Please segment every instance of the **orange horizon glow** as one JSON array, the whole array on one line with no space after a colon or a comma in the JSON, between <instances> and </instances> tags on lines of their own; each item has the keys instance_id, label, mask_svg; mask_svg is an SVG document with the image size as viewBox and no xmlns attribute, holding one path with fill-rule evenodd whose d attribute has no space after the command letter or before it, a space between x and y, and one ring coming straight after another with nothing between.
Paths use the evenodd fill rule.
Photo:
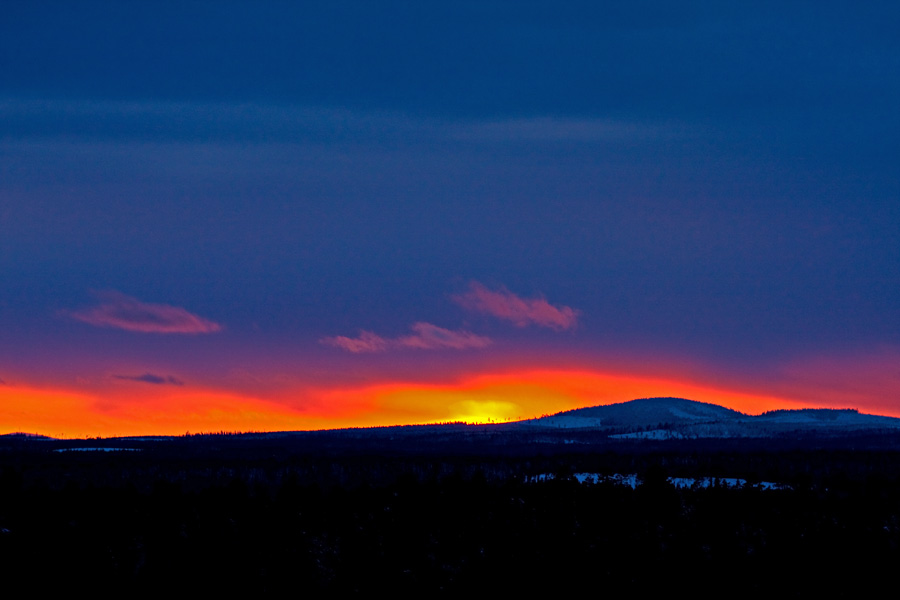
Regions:
<instances>
[{"instance_id":1,"label":"orange horizon glow","mask_svg":"<svg viewBox=\"0 0 900 600\"><path fill-rule=\"evenodd\" d=\"M774 409L820 406L803 399L809 394L758 393L731 385L712 385L696 381L584 370L545 370L533 369L467 376L451 383L388 382L346 387L284 389L275 400L210 388L144 389L137 395L97 391L87 393L64 389L45 389L34 386L0 386L0 433L27 432L63 438L109 437L149 435L180 435L188 433L310 430L449 422L485 423L516 421L583 407L612 404L645 397L681 397L725 406L751 415ZM828 399L831 406L841 405L837 396ZM882 408L878 414L891 413Z\"/></svg>"}]
</instances>

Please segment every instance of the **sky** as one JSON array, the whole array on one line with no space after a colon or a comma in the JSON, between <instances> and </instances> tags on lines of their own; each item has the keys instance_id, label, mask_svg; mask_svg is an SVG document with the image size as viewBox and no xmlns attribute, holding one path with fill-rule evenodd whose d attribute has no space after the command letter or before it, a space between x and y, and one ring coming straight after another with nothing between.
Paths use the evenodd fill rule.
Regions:
<instances>
[{"instance_id":1,"label":"sky","mask_svg":"<svg viewBox=\"0 0 900 600\"><path fill-rule=\"evenodd\" d=\"M0 33L0 433L20 431L70 437L312 429L453 421L498 422L650 396L682 396L750 412L810 406L841 407L900 417L900 24L900 5L894 2L540 2L536 1L60 2L6 0Z\"/></svg>"}]
</instances>

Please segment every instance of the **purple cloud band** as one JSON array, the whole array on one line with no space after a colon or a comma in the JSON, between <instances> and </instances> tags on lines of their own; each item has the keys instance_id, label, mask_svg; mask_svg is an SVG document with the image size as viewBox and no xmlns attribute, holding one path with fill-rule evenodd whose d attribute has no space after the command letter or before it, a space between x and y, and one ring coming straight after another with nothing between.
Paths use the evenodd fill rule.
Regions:
<instances>
[{"instance_id":1,"label":"purple cloud band","mask_svg":"<svg viewBox=\"0 0 900 600\"><path fill-rule=\"evenodd\" d=\"M95 294L102 301L99 306L78 311L64 312L70 317L85 323L100 327L115 328L133 332L167 334L191 334L212 333L222 330L222 325L193 314L183 308L162 304L146 303L116 291L106 291Z\"/></svg>"},{"instance_id":2,"label":"purple cloud band","mask_svg":"<svg viewBox=\"0 0 900 600\"><path fill-rule=\"evenodd\" d=\"M358 337L339 336L322 338L319 343L340 348L349 352L358 353L380 352L396 348L424 349L428 350L439 349L452 349L459 350L486 347L492 343L491 339L468 331L459 330L455 331L442 328L426 322L417 322L411 326L412 334L395 338L385 338L368 331L361 331Z\"/></svg>"},{"instance_id":3,"label":"purple cloud band","mask_svg":"<svg viewBox=\"0 0 900 600\"><path fill-rule=\"evenodd\" d=\"M542 297L528 299L522 298L502 287L494 292L478 282L472 281L468 292L453 296L453 300L466 309L487 314L510 321L520 327L533 324L558 330L565 330L575 327L580 311L567 306L553 306Z\"/></svg>"}]
</instances>

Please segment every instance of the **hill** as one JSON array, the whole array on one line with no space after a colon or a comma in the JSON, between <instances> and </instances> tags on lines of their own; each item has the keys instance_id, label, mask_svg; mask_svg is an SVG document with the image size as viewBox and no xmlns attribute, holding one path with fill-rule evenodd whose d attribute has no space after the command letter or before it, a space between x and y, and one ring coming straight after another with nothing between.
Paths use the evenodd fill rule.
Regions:
<instances>
[{"instance_id":1,"label":"hill","mask_svg":"<svg viewBox=\"0 0 900 600\"><path fill-rule=\"evenodd\" d=\"M900 418L863 414L853 409L810 409L776 410L757 415L749 415L718 405L679 398L645 398L615 404L571 410L540 418L514 423L512 427L527 429L563 429L603 431L615 438L661 439L734 438L772 437L790 433L822 433L831 435L858 434L869 431L900 430Z\"/></svg>"}]
</instances>

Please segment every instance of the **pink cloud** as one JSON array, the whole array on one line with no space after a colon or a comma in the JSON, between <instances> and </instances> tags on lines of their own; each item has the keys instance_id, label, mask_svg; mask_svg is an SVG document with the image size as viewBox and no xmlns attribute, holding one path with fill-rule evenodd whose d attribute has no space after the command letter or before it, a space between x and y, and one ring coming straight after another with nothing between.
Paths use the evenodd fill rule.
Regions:
<instances>
[{"instance_id":1,"label":"pink cloud","mask_svg":"<svg viewBox=\"0 0 900 600\"><path fill-rule=\"evenodd\" d=\"M442 328L435 325L423 322L417 322L410 328L415 332L414 335L402 337L395 340L398 345L411 348L430 349L448 348L453 349L482 348L488 346L492 342L489 338L466 331L454 331Z\"/></svg>"},{"instance_id":2,"label":"pink cloud","mask_svg":"<svg viewBox=\"0 0 900 600\"><path fill-rule=\"evenodd\" d=\"M361 330L359 337L353 338L342 336L328 337L320 340L320 343L337 347L353 353L379 352L387 349L389 345L389 341L372 332Z\"/></svg>"},{"instance_id":3,"label":"pink cloud","mask_svg":"<svg viewBox=\"0 0 900 600\"><path fill-rule=\"evenodd\" d=\"M96 294L102 303L98 306L84 310L64 313L72 318L95 326L121 329L135 332L169 334L173 333L186 334L213 333L221 330L223 326L193 314L183 308L162 304L145 303L117 291L104 291Z\"/></svg>"},{"instance_id":4,"label":"pink cloud","mask_svg":"<svg viewBox=\"0 0 900 600\"><path fill-rule=\"evenodd\" d=\"M511 321L519 327L534 324L558 330L566 330L575 326L580 311L567 306L555 306L550 304L543 297L524 299L502 287L497 291L491 290L477 282L472 281L468 292L454 296L453 300L465 308Z\"/></svg>"},{"instance_id":5,"label":"pink cloud","mask_svg":"<svg viewBox=\"0 0 900 600\"><path fill-rule=\"evenodd\" d=\"M320 343L337 347L353 353L381 352L392 348L433 349L451 349L460 350L472 348L482 348L491 344L490 338L480 336L468 331L456 331L445 329L429 323L418 322L410 326L414 334L391 339L387 339L367 331L361 331L359 337L353 338L342 336L330 337L321 339Z\"/></svg>"}]
</instances>

